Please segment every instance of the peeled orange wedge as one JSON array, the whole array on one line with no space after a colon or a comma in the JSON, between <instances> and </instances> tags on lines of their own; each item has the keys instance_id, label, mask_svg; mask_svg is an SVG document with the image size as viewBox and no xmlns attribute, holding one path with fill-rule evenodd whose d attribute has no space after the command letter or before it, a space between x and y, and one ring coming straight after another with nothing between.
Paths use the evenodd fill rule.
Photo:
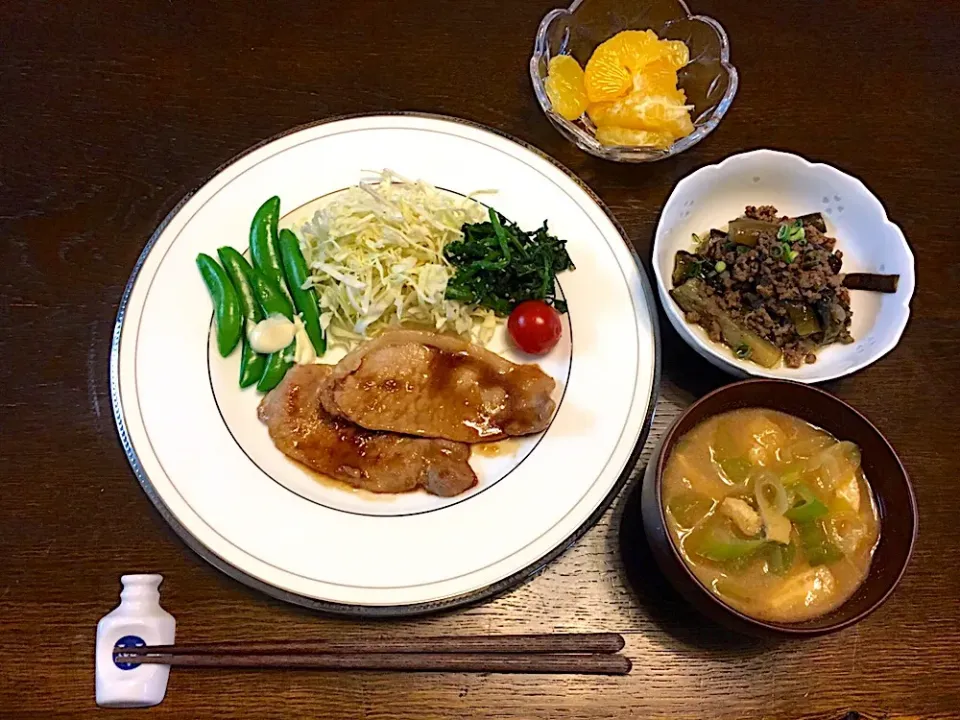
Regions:
<instances>
[{"instance_id":1,"label":"peeled orange wedge","mask_svg":"<svg viewBox=\"0 0 960 720\"><path fill-rule=\"evenodd\" d=\"M632 86L632 75L658 57L658 48L659 40L652 30L644 31L623 31L598 46L587 63L584 78L587 95L591 103L616 99L628 91Z\"/></svg>"},{"instance_id":2,"label":"peeled orange wedge","mask_svg":"<svg viewBox=\"0 0 960 720\"><path fill-rule=\"evenodd\" d=\"M669 147L673 141L673 136L667 133L652 131L631 129L609 125L598 128L596 136L601 143L608 146L623 146L652 147L662 149Z\"/></svg>"},{"instance_id":3,"label":"peeled orange wedge","mask_svg":"<svg viewBox=\"0 0 960 720\"><path fill-rule=\"evenodd\" d=\"M548 75L544 84L547 95L555 112L568 120L575 120L581 116L587 107L587 97L584 87L584 72L577 61L569 55L560 55L551 59L548 68Z\"/></svg>"},{"instance_id":4,"label":"peeled orange wedge","mask_svg":"<svg viewBox=\"0 0 960 720\"><path fill-rule=\"evenodd\" d=\"M621 32L596 47L583 70L574 58L564 55L554 57L550 62L545 88L554 111L570 121L580 118L585 111L597 129L596 137L603 145L634 146L665 148L678 139L690 134L694 129L685 93L678 86L678 70L689 63L689 48L679 40L662 40L651 30L630 30Z\"/></svg>"},{"instance_id":5,"label":"peeled orange wedge","mask_svg":"<svg viewBox=\"0 0 960 720\"><path fill-rule=\"evenodd\" d=\"M610 103L597 103L588 107L588 114L598 128L609 125L638 130L648 130L668 133L675 137L682 137L692 132L693 128L686 106L677 103L666 96L658 95L648 96L641 93L633 93Z\"/></svg>"},{"instance_id":6,"label":"peeled orange wedge","mask_svg":"<svg viewBox=\"0 0 960 720\"><path fill-rule=\"evenodd\" d=\"M673 67L671 62L663 57L648 64L633 76L633 92L648 95L658 95L667 97L683 105L686 101L685 93L677 87L678 83L677 70Z\"/></svg>"},{"instance_id":7,"label":"peeled orange wedge","mask_svg":"<svg viewBox=\"0 0 960 720\"><path fill-rule=\"evenodd\" d=\"M662 41L662 46L663 50L661 56L670 63L674 70L678 70L689 63L689 49L685 43L681 41Z\"/></svg>"}]
</instances>

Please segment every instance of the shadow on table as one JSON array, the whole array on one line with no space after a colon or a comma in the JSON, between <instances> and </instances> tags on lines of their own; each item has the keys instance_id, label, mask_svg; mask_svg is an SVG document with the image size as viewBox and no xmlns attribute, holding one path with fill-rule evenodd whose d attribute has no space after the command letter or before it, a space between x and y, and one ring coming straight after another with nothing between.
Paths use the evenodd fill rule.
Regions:
<instances>
[{"instance_id":1,"label":"shadow on table","mask_svg":"<svg viewBox=\"0 0 960 720\"><path fill-rule=\"evenodd\" d=\"M623 501L620 525L619 540L622 568L626 583L647 615L665 632L678 641L701 650L712 650L718 652L735 651L739 654L756 654L767 650L777 642L753 638L731 631L715 623L695 610L669 583L658 567L650 549L643 527L640 506L640 493L642 481L638 480Z\"/></svg>"}]
</instances>

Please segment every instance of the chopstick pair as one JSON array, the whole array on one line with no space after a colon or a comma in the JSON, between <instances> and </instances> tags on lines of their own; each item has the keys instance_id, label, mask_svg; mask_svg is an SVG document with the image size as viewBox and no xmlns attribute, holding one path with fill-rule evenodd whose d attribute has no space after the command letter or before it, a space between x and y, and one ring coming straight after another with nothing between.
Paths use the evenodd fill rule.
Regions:
<instances>
[{"instance_id":1,"label":"chopstick pair","mask_svg":"<svg viewBox=\"0 0 960 720\"><path fill-rule=\"evenodd\" d=\"M625 646L622 636L614 633L478 636L451 636L379 639L375 640L257 641L214 644L114 647L114 657L121 662L189 667L250 668L291 668L333 670L365 670L427 672L471 672L624 675L630 672L631 660L617 653Z\"/></svg>"}]
</instances>

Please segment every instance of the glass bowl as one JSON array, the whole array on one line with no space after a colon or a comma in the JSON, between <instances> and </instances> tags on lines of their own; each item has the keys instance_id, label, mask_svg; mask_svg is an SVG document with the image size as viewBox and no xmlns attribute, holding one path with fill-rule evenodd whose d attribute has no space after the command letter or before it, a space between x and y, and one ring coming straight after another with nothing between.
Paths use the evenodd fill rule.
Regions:
<instances>
[{"instance_id":1,"label":"glass bowl","mask_svg":"<svg viewBox=\"0 0 960 720\"><path fill-rule=\"evenodd\" d=\"M738 86L738 72L729 60L729 42L724 28L711 17L691 14L683 0L575 0L569 8L552 10L541 20L530 62L530 74L538 101L545 114L562 135L586 152L598 157L618 162L649 162L664 159L680 153L696 144L714 130L731 105ZM550 60L556 55L571 54L583 67L599 44L621 31L651 29L661 38L686 42L690 52L690 63L678 72L679 86L686 94L688 103L694 106L691 116L695 127L694 132L664 149L649 147L604 146L595 137L595 127L586 115L578 121L568 121L553 111L544 86Z\"/></svg>"}]
</instances>

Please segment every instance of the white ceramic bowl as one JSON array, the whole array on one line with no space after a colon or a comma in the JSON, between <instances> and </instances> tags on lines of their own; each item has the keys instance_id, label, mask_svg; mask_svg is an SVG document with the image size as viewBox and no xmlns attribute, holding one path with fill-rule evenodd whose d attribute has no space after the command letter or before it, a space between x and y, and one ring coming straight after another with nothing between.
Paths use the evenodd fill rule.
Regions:
<instances>
[{"instance_id":1,"label":"white ceramic bowl","mask_svg":"<svg viewBox=\"0 0 960 720\"><path fill-rule=\"evenodd\" d=\"M796 155L767 150L757 150L729 157L720 164L705 166L677 183L661 214L654 241L653 264L659 295L672 325L688 344L714 365L737 376L756 376L787 379L809 383L822 382L855 372L877 360L896 346L907 324L915 283L914 257L901 230L887 218L884 207L861 181L823 163L811 163ZM868 272L900 275L898 291L894 295L851 290L852 334L857 341L848 345L834 344L820 350L816 363L793 369L782 366L769 369L735 357L727 346L711 342L703 328L686 322L683 313L669 295L675 252L692 249L691 235L707 233L711 228L725 228L728 221L741 215L746 205L775 205L782 214L793 216L820 211L825 217L829 236L837 237L837 248L843 252L843 272Z\"/></svg>"}]
</instances>

